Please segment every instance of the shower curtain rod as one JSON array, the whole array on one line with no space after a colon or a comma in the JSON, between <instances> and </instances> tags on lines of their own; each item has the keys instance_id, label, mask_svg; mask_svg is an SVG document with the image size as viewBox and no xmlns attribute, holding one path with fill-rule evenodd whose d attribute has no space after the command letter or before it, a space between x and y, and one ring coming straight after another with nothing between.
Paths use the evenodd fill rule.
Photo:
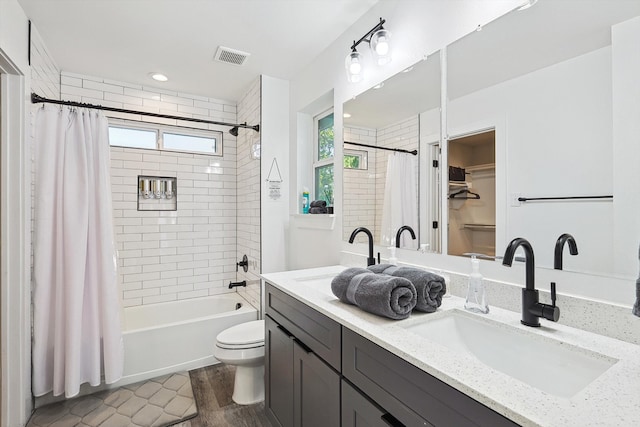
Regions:
<instances>
[{"instance_id":1,"label":"shower curtain rod","mask_svg":"<svg viewBox=\"0 0 640 427\"><path fill-rule=\"evenodd\" d=\"M412 150L412 151L401 149L384 147L380 146L376 146L362 143L358 143L354 142L344 141L344 144L348 144L365 147L390 151L405 153L415 155L419 154L417 150Z\"/></svg>"},{"instance_id":2,"label":"shower curtain rod","mask_svg":"<svg viewBox=\"0 0 640 427\"><path fill-rule=\"evenodd\" d=\"M50 103L54 104L101 110L114 112L140 115L152 117L179 120L200 123L227 126L234 128L241 128L252 129L257 132L259 132L260 125L247 125L246 123L238 124L223 122L184 117L139 111L124 109L109 107L104 106L78 102L49 99L40 96L35 93L31 93L31 103Z\"/></svg>"}]
</instances>

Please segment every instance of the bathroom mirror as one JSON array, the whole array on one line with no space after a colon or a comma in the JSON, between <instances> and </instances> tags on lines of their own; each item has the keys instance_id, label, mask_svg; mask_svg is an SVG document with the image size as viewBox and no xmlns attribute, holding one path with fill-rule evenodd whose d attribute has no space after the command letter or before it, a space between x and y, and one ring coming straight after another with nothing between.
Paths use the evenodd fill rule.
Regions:
<instances>
[{"instance_id":1,"label":"bathroom mirror","mask_svg":"<svg viewBox=\"0 0 640 427\"><path fill-rule=\"evenodd\" d=\"M584 0L541 0L526 10L515 10L447 47L447 133L449 146L459 138L484 132L494 132L495 163L494 228L495 255L502 255L508 242L517 236L530 240L535 251L536 266L553 268L555 240L563 233L573 234L580 254L572 257L565 248L563 267L572 271L628 277L637 273L639 235L631 235L620 220L628 217L620 212L639 212L638 195L624 193L624 181L638 182L638 168L617 171L613 160L625 153L632 141L616 138L616 115L625 110L625 102L615 90L617 73L633 60L617 50L611 27L640 15L640 2L623 0L602 1ZM444 228L446 253L452 253L449 237L465 225L448 215L448 230ZM463 238L471 241L487 234L487 229L464 230ZM459 201L474 210L474 200Z\"/></svg>"},{"instance_id":2,"label":"bathroom mirror","mask_svg":"<svg viewBox=\"0 0 640 427\"><path fill-rule=\"evenodd\" d=\"M437 249L439 244L439 233L431 231L427 224L439 220L439 193L438 174L426 169L427 162L438 159L440 138L440 82L441 70L440 53L437 52L345 103L343 107L344 117L343 238L346 242L355 228L361 226L367 227L373 234L375 244L385 246L395 245L396 232L402 225L410 225L415 232L416 240L412 240L409 232L403 232L400 241L400 248L417 250L420 243L429 245L430 249ZM366 242L365 237L359 233L355 242Z\"/></svg>"}]
</instances>

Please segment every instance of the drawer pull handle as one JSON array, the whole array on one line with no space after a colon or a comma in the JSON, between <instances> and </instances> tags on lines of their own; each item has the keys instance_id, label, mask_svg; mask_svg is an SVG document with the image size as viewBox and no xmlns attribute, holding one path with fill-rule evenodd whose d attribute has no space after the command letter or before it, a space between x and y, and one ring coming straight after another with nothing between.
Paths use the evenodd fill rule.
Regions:
<instances>
[{"instance_id":1,"label":"drawer pull handle","mask_svg":"<svg viewBox=\"0 0 640 427\"><path fill-rule=\"evenodd\" d=\"M308 354L312 353L312 350L298 339L296 338L294 338L294 342L295 342Z\"/></svg>"},{"instance_id":2,"label":"drawer pull handle","mask_svg":"<svg viewBox=\"0 0 640 427\"><path fill-rule=\"evenodd\" d=\"M280 325L277 325L277 329L278 329L290 338L293 337L293 334L292 334L286 329Z\"/></svg>"},{"instance_id":3,"label":"drawer pull handle","mask_svg":"<svg viewBox=\"0 0 640 427\"><path fill-rule=\"evenodd\" d=\"M389 413L386 413L381 416L381 420L385 422L388 426L393 427L405 427L404 424L403 424Z\"/></svg>"}]
</instances>

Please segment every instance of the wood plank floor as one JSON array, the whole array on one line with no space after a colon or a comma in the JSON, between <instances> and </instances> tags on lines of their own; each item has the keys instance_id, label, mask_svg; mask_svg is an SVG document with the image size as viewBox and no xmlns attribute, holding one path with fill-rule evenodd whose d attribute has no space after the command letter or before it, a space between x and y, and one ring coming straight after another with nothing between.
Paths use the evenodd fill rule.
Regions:
<instances>
[{"instance_id":1,"label":"wood plank floor","mask_svg":"<svg viewBox=\"0 0 640 427\"><path fill-rule=\"evenodd\" d=\"M233 384L235 368L227 365L219 364L195 370L189 372L194 396L198 407L198 415L191 420L175 425L180 427L273 427L267 418L264 409L264 402L252 405L238 405L232 401Z\"/></svg>"}]
</instances>

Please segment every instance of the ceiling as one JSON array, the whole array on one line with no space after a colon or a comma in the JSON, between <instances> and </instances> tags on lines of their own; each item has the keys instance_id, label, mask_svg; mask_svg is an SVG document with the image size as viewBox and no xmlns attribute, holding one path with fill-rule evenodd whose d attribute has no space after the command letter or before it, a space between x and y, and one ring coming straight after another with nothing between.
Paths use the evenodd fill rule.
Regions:
<instances>
[{"instance_id":1,"label":"ceiling","mask_svg":"<svg viewBox=\"0 0 640 427\"><path fill-rule=\"evenodd\" d=\"M252 80L261 74L290 80L372 7L379 0L55 0L18 0L26 14L38 30L59 68L65 71L215 98L238 101ZM212 59L219 45L251 53L243 66L217 62ZM149 79L150 72L161 72L169 77L169 82L159 83Z\"/></svg>"}]
</instances>

